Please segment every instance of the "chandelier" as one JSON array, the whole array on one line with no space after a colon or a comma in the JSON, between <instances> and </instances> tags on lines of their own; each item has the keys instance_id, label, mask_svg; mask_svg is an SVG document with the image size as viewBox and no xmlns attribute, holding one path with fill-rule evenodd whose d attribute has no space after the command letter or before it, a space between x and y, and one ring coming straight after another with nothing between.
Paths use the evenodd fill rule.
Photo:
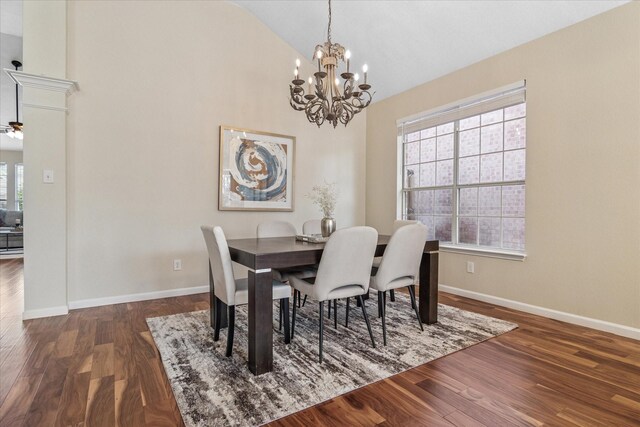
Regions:
<instances>
[{"instance_id":1,"label":"chandelier","mask_svg":"<svg viewBox=\"0 0 640 427\"><path fill-rule=\"evenodd\" d=\"M296 60L295 76L290 87L290 104L296 111L304 111L309 122L314 123L319 127L326 121L332 124L335 129L339 121L346 126L354 116L365 108L371 103L372 95L369 91L371 87L367 82L367 65L363 65L364 82L358 85L359 75L350 72L350 62L351 52L337 43L332 43L331 36L331 0L329 0L328 31L327 42L316 46L313 57L317 59L318 69L314 74L315 80L311 75L308 79L308 88L305 93L305 81L300 78L299 73L300 59ZM346 72L339 74L343 81L337 77L339 62L346 62Z\"/></svg>"},{"instance_id":2,"label":"chandelier","mask_svg":"<svg viewBox=\"0 0 640 427\"><path fill-rule=\"evenodd\" d=\"M7 126L2 125L2 133L5 133L7 136L21 140L23 139L23 124L19 120L19 106L18 93L19 95L18 86L18 82L15 86L16 98L16 122L9 122ZM11 63L13 64L16 70L23 65L20 61L14 60Z\"/></svg>"}]
</instances>

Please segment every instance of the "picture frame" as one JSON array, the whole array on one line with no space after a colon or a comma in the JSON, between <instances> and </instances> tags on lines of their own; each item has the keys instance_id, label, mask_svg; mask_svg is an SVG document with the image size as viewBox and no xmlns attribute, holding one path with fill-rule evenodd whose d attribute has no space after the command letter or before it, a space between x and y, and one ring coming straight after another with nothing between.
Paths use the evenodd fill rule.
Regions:
<instances>
[{"instance_id":1,"label":"picture frame","mask_svg":"<svg viewBox=\"0 0 640 427\"><path fill-rule=\"evenodd\" d=\"M294 203L295 137L273 133L220 125L219 178L218 210L255 211L294 211Z\"/></svg>"}]
</instances>

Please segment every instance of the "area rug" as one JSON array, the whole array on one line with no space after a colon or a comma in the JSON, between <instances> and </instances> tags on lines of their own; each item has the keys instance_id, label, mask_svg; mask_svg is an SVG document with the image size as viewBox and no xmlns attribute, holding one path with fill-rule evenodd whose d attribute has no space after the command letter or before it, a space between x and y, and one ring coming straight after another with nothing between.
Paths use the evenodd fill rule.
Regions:
<instances>
[{"instance_id":1,"label":"area rug","mask_svg":"<svg viewBox=\"0 0 640 427\"><path fill-rule=\"evenodd\" d=\"M274 305L274 372L256 376L251 374L247 365L247 306L236 308L236 327L232 358L225 358L226 329L221 331L220 340L214 343L207 310L146 319L161 356L184 422L188 426L247 426L264 424L369 384L515 329L516 324L439 304L439 323L425 326L421 332L408 298L404 294L396 295L396 301L387 303L387 323L388 345L382 346L381 320L377 315L377 297L366 304L377 346L373 349L361 311L352 300L348 328L344 328L345 304L338 304L339 327L335 330L325 311L324 362L318 364L318 303L308 303L298 311L294 338L289 346L285 344L283 334L277 330L277 304Z\"/></svg>"}]
</instances>

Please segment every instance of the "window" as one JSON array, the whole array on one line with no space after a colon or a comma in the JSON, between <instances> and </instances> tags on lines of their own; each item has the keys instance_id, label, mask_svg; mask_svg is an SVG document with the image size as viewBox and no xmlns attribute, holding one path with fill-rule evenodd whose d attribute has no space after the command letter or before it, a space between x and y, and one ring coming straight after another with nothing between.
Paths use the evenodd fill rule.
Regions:
<instances>
[{"instance_id":1,"label":"window","mask_svg":"<svg viewBox=\"0 0 640 427\"><path fill-rule=\"evenodd\" d=\"M8 183L7 164L3 162L0 165L0 208L5 209L7 208L7 196L8 194L7 189Z\"/></svg>"},{"instance_id":2,"label":"window","mask_svg":"<svg viewBox=\"0 0 640 427\"><path fill-rule=\"evenodd\" d=\"M399 134L402 147L402 198L401 215L403 219L417 219L428 227L430 239L439 239L443 245L463 249L514 252L525 252L525 170L526 148L526 107L524 82L500 90L441 108L404 121L399 121Z\"/></svg>"},{"instance_id":3,"label":"window","mask_svg":"<svg viewBox=\"0 0 640 427\"><path fill-rule=\"evenodd\" d=\"M24 169L23 164L16 164L15 167L15 210L19 211L23 211L23 198L24 176Z\"/></svg>"}]
</instances>

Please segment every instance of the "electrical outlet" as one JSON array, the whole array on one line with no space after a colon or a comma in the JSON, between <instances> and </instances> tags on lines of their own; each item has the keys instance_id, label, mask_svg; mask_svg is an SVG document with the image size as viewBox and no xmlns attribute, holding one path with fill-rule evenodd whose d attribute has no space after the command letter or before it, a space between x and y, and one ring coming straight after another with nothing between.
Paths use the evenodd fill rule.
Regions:
<instances>
[{"instance_id":1,"label":"electrical outlet","mask_svg":"<svg viewBox=\"0 0 640 427\"><path fill-rule=\"evenodd\" d=\"M467 273L474 273L475 265L474 267L474 262L468 261L467 264Z\"/></svg>"},{"instance_id":2,"label":"electrical outlet","mask_svg":"<svg viewBox=\"0 0 640 427\"><path fill-rule=\"evenodd\" d=\"M43 170L43 182L49 184L54 183L54 171L52 170Z\"/></svg>"},{"instance_id":3,"label":"electrical outlet","mask_svg":"<svg viewBox=\"0 0 640 427\"><path fill-rule=\"evenodd\" d=\"M174 259L173 262L173 269L174 271L178 271L182 270L182 263L181 259Z\"/></svg>"}]
</instances>

